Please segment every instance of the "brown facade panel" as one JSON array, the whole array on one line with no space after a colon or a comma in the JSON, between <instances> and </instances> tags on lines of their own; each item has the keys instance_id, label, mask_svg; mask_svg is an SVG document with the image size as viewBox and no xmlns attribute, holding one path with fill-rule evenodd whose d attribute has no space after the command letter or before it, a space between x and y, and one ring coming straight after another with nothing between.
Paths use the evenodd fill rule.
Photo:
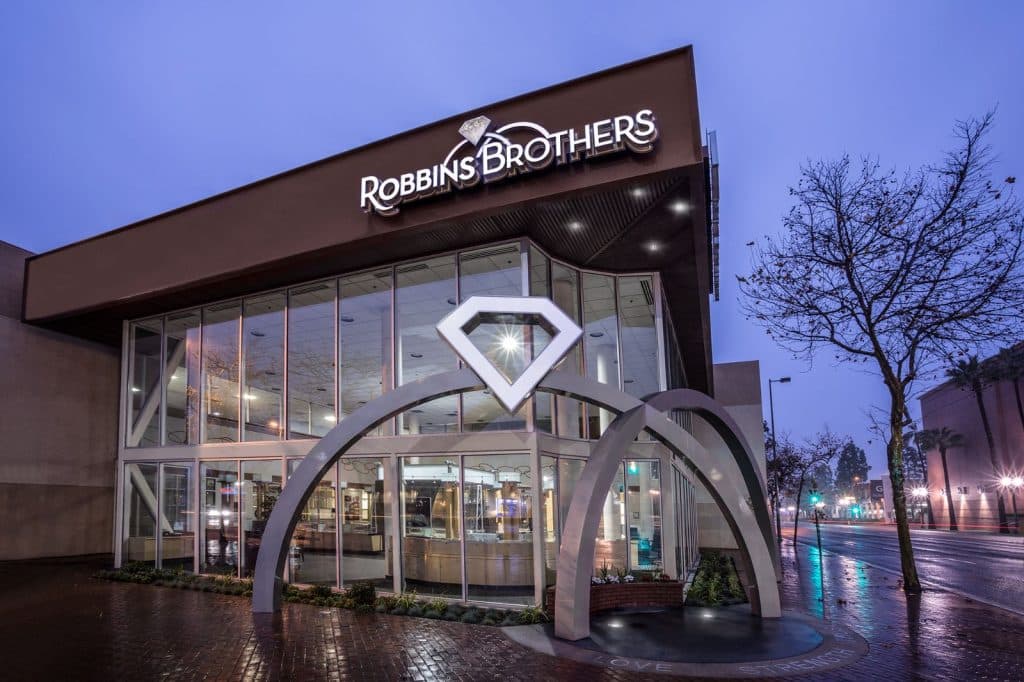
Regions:
<instances>
[{"instance_id":1,"label":"brown facade panel","mask_svg":"<svg viewBox=\"0 0 1024 682\"><path fill-rule=\"evenodd\" d=\"M25 319L44 322L225 278L232 273L257 272L294 258L308 258L340 248L357 250L374 246L381 262L392 257L389 246L436 223L463 220L573 192L654 173L701 164L702 157L692 54L687 48L483 108L336 156L134 225L33 258L28 267ZM481 113L498 122L534 121L553 131L576 127L611 116L631 113L650 108L658 119L659 135L655 153L641 155L624 152L594 162L560 167L451 194L402 207L400 214L388 217L364 213L359 206L360 179L365 175L392 176L439 163L459 139L458 129L462 122ZM214 287L209 298L218 297Z\"/></svg>"}]
</instances>

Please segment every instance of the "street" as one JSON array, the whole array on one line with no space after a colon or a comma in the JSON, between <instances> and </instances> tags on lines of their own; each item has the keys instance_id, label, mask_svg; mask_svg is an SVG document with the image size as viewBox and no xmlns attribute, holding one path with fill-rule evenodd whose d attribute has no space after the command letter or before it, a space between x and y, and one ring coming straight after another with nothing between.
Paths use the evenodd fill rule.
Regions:
<instances>
[{"instance_id":1,"label":"street","mask_svg":"<svg viewBox=\"0 0 1024 682\"><path fill-rule=\"evenodd\" d=\"M1024 537L912 529L912 539L918 571L925 586L945 589L984 602L1024 615ZM900 575L900 560L895 526L874 524L844 525L830 523L821 525L822 548L827 551L853 558ZM816 541L813 523L801 521L798 539L800 543L814 545ZM784 543L792 541L792 524L783 527Z\"/></svg>"}]
</instances>

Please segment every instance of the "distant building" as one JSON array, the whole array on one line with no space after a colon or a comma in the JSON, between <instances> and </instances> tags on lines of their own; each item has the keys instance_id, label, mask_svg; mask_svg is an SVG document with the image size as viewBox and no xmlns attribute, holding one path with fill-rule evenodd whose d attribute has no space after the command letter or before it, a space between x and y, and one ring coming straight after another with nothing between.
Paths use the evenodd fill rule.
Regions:
<instances>
[{"instance_id":1,"label":"distant building","mask_svg":"<svg viewBox=\"0 0 1024 682\"><path fill-rule=\"evenodd\" d=\"M1000 487L1002 477L1024 476L1024 429L1017 407L1013 384L1002 380L984 389L983 397L994 438L997 467L993 467L976 398L971 391L958 388L950 380L924 393L921 399L922 417L924 429L939 429L946 427L964 437L963 446L949 448L946 455L953 506L959 527L964 530L994 528L998 527L997 494L1003 492L1007 517L1014 526L1014 491ZM946 498L942 462L937 449L928 452L928 490L938 527L948 527L948 502ZM1016 489L1017 521L1024 515L1024 486ZM1018 344L1017 348L1024 350L1024 344Z\"/></svg>"}]
</instances>

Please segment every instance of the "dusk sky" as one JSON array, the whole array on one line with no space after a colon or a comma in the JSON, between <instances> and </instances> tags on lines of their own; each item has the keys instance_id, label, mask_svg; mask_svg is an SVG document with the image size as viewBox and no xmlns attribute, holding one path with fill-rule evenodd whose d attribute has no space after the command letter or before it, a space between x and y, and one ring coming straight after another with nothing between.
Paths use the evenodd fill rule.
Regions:
<instances>
[{"instance_id":1,"label":"dusk sky","mask_svg":"<svg viewBox=\"0 0 1024 682\"><path fill-rule=\"evenodd\" d=\"M763 379L791 374L794 382L775 391L778 429L800 439L827 425L866 448L874 477L885 472L884 447L868 428L867 406L885 404L879 378L820 357L812 368L792 359L738 313L736 278L750 267L748 242L778 231L802 162L810 158L870 154L899 169L937 160L950 143L953 121L998 107L996 128L990 140L1000 160L999 177L1024 175L1024 3L872 2L823 3L399 2L348 3L50 2L6 0L0 8L0 151L0 239L39 253L449 115L680 46L694 45L703 128L718 131L720 159L722 300L712 305L715 361L760 359Z\"/></svg>"}]
</instances>

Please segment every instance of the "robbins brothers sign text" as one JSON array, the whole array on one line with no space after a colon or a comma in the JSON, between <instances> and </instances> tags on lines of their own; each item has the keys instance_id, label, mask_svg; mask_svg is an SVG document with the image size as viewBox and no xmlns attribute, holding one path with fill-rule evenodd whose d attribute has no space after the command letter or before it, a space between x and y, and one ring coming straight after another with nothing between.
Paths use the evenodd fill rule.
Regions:
<instances>
[{"instance_id":1,"label":"robbins brothers sign text","mask_svg":"<svg viewBox=\"0 0 1024 682\"><path fill-rule=\"evenodd\" d=\"M658 133L653 112L647 108L633 114L621 115L596 121L582 127L550 132L540 125L530 122L511 123L492 130L492 121L483 115L466 121L458 130L464 139L454 146L443 161L432 166L385 178L369 175L361 179L360 204L363 209L385 215L397 214L399 205L424 197L495 181L511 176L529 173L553 166L575 163L586 159L627 149L637 153L646 153L652 150Z\"/></svg>"}]
</instances>

